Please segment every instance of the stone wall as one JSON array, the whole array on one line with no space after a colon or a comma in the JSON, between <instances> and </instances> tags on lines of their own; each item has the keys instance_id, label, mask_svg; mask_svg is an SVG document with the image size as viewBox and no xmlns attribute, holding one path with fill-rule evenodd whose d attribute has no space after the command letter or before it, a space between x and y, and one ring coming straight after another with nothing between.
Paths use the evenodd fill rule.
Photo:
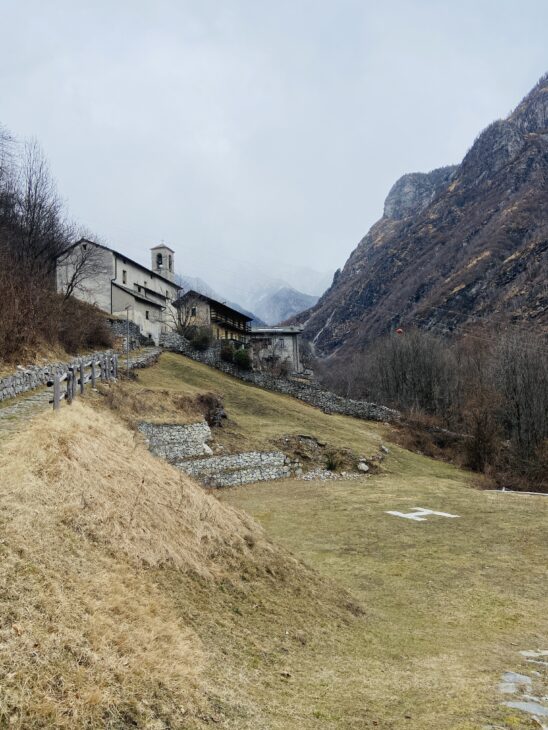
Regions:
<instances>
[{"instance_id":1,"label":"stone wall","mask_svg":"<svg viewBox=\"0 0 548 730\"><path fill-rule=\"evenodd\" d=\"M153 345L153 342L147 337L142 334L139 326L134 321L129 321L129 349L134 350L146 345ZM121 347L124 352L128 348L126 343L128 330L128 323L126 320L112 319L108 321L114 337L123 339Z\"/></svg>"},{"instance_id":2,"label":"stone wall","mask_svg":"<svg viewBox=\"0 0 548 730\"><path fill-rule=\"evenodd\" d=\"M211 439L211 431L206 421L183 425L175 424L160 424L141 422L137 427L144 436L150 451L156 455L165 459L181 470L195 478L203 484L210 487L222 487L283 478L290 476L292 467L289 458L281 451L267 452L249 452L218 456L213 456L211 448L205 443ZM209 458L196 458L207 454Z\"/></svg>"},{"instance_id":3,"label":"stone wall","mask_svg":"<svg viewBox=\"0 0 548 730\"><path fill-rule=\"evenodd\" d=\"M213 347L204 352L196 351L187 339L175 333L163 334L159 343L164 349L181 353L195 360L216 368L235 377L265 389L290 395L321 409L325 412L346 415L362 419L386 422L394 422L400 419L399 412L381 405L373 403L344 398L321 388L317 383L300 378L292 378L276 377L264 372L247 371L240 369L234 364L225 362L220 359L218 347Z\"/></svg>"},{"instance_id":4,"label":"stone wall","mask_svg":"<svg viewBox=\"0 0 548 730\"><path fill-rule=\"evenodd\" d=\"M63 374L68 371L68 367L78 367L82 359L86 362L92 359L114 354L113 350L95 352L83 358L77 358L67 362L50 363L44 366L38 366L20 367L11 375L0 379L0 401L12 398L18 395L45 385L57 373ZM161 350L156 348L143 353L130 356L130 369L146 367L157 360ZM119 369L126 369L126 360L120 355L119 362Z\"/></svg>"},{"instance_id":5,"label":"stone wall","mask_svg":"<svg viewBox=\"0 0 548 730\"><path fill-rule=\"evenodd\" d=\"M209 425L204 421L186 425L168 424L157 424L145 422L141 422L138 426L139 431L144 435L150 451L156 455L162 457L171 462L193 456L201 456L213 453L206 442L211 438L211 431Z\"/></svg>"},{"instance_id":6,"label":"stone wall","mask_svg":"<svg viewBox=\"0 0 548 730\"><path fill-rule=\"evenodd\" d=\"M224 487L285 478L291 476L291 468L289 460L282 452L251 452L222 456L215 456L203 459L183 460L175 462L175 466L198 480L205 485L211 487Z\"/></svg>"}]
</instances>

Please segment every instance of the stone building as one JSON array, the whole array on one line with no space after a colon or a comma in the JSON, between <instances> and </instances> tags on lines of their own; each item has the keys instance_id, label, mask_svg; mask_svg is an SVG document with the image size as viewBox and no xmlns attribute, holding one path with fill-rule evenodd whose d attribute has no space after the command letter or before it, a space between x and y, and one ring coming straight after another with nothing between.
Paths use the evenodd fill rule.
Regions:
<instances>
[{"instance_id":1,"label":"stone building","mask_svg":"<svg viewBox=\"0 0 548 730\"><path fill-rule=\"evenodd\" d=\"M175 304L178 310L179 322L182 329L197 327L206 327L210 329L214 339L231 341L235 343L244 344L248 342L251 329L250 325L252 318L225 304L191 289L180 297Z\"/></svg>"},{"instance_id":2,"label":"stone building","mask_svg":"<svg viewBox=\"0 0 548 730\"><path fill-rule=\"evenodd\" d=\"M303 328L298 326L255 328L251 329L251 342L254 354L254 361L258 364L264 363L266 367L271 369L280 366L290 372L299 373L304 370L301 360L300 349L300 338Z\"/></svg>"},{"instance_id":3,"label":"stone building","mask_svg":"<svg viewBox=\"0 0 548 730\"><path fill-rule=\"evenodd\" d=\"M142 335L151 338L157 345L161 334L172 331L176 328L177 312L173 305L179 294L180 288L174 281L174 251L162 244L151 249L151 269L108 247L84 238L73 245L68 254L58 261L56 274L58 291L68 291L78 298L96 306L116 318L127 318L137 325Z\"/></svg>"}]
</instances>

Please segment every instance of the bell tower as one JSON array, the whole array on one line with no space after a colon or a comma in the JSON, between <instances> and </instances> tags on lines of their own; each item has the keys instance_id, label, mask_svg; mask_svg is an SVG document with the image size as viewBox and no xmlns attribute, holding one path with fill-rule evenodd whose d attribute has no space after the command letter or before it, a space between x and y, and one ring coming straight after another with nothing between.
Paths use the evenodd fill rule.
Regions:
<instances>
[{"instance_id":1,"label":"bell tower","mask_svg":"<svg viewBox=\"0 0 548 730\"><path fill-rule=\"evenodd\" d=\"M174 251L169 247L163 244L151 248L151 268L153 272L162 276L174 282Z\"/></svg>"}]
</instances>

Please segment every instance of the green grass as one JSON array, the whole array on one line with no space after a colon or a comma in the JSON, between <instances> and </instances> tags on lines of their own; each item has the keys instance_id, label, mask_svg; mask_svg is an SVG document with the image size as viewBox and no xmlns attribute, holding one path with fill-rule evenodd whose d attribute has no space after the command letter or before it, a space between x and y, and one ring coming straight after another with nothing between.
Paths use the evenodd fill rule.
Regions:
<instances>
[{"instance_id":1,"label":"green grass","mask_svg":"<svg viewBox=\"0 0 548 730\"><path fill-rule=\"evenodd\" d=\"M504 671L532 672L518 652L529 649L547 649L548 607L546 587L548 498L475 490L470 474L391 445L382 473L355 481L307 482L292 480L247 486L219 492L219 499L249 512L263 525L269 536L322 574L346 588L365 612L349 622L337 618L334 626L320 621L314 605L307 625L301 600L282 609L274 596L255 596L238 603L231 630L220 631L216 611L203 600L209 648L221 660L211 671L212 681L223 687L233 655L237 656L246 695L265 711L257 727L288 728L382 728L420 730L478 730L487 725L506 728L536 728L529 716L504 708L496 687ZM217 436L232 448L263 447L283 434L306 433L366 455L390 440L390 428L339 416L329 416L291 398L263 391L179 356L163 355L158 366L140 372L138 381L148 388L167 389L192 394L210 389L223 395L230 425ZM417 505L460 515L456 520L433 516L421 524L388 515L387 510L405 511ZM264 635L264 646L247 645L241 631ZM254 600L272 607L271 619L253 611ZM295 631L305 632L306 647L295 646ZM231 726L237 728L254 726L236 718ZM279 677L285 667L290 677Z\"/></svg>"}]
</instances>

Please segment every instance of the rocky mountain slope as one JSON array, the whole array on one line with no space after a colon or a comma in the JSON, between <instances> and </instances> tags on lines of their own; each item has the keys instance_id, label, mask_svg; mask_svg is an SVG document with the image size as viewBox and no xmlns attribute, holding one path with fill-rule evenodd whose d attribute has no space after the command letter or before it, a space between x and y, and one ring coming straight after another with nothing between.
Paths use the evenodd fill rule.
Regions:
<instances>
[{"instance_id":1,"label":"rocky mountain slope","mask_svg":"<svg viewBox=\"0 0 548 730\"><path fill-rule=\"evenodd\" d=\"M282 286L266 293L255 303L254 310L257 315L269 325L277 324L311 307L318 301L318 297L306 294L297 290L290 286Z\"/></svg>"},{"instance_id":2,"label":"rocky mountain slope","mask_svg":"<svg viewBox=\"0 0 548 730\"><path fill-rule=\"evenodd\" d=\"M399 326L417 325L440 332L459 331L479 323L515 322L546 329L548 302L548 77L547 73L508 117L493 123L480 134L460 165L427 172L404 175L392 188L386 200L383 216L360 242L317 305L293 320L305 324L305 331L320 354L348 354L370 340Z\"/></svg>"}]
</instances>

